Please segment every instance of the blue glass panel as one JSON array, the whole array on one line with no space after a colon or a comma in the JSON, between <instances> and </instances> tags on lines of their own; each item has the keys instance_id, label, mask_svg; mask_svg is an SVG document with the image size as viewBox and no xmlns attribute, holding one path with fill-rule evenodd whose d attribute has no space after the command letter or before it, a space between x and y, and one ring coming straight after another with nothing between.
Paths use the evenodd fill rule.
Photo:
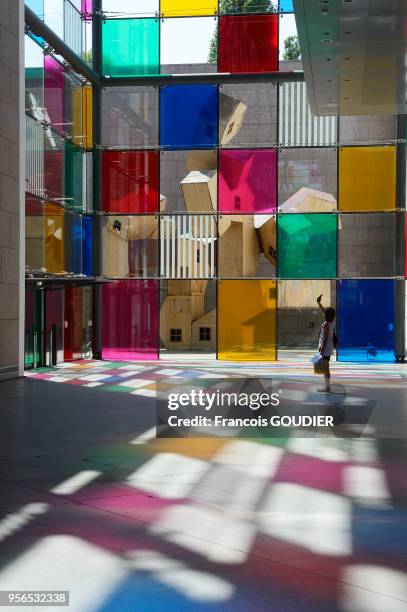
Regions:
<instances>
[{"instance_id":1,"label":"blue glass panel","mask_svg":"<svg viewBox=\"0 0 407 612\"><path fill-rule=\"evenodd\" d=\"M279 3L279 11L282 12L292 12L294 11L293 6L293 0L280 0Z\"/></svg>"},{"instance_id":2,"label":"blue glass panel","mask_svg":"<svg viewBox=\"0 0 407 612\"><path fill-rule=\"evenodd\" d=\"M169 85L161 88L160 93L160 144L171 149L200 149L211 148L217 144L218 120L218 94L216 85Z\"/></svg>"},{"instance_id":3,"label":"blue glass panel","mask_svg":"<svg viewBox=\"0 0 407 612\"><path fill-rule=\"evenodd\" d=\"M44 14L44 0L25 0L25 4L35 13L40 17L43 18Z\"/></svg>"},{"instance_id":4,"label":"blue glass panel","mask_svg":"<svg viewBox=\"0 0 407 612\"><path fill-rule=\"evenodd\" d=\"M93 218L89 216L84 216L82 219L82 230L83 248L82 252L83 260L83 273L87 276L93 276Z\"/></svg>"},{"instance_id":5,"label":"blue glass panel","mask_svg":"<svg viewBox=\"0 0 407 612\"><path fill-rule=\"evenodd\" d=\"M80 216L76 215L72 215L71 234L71 270L68 270L75 274L82 274L82 220Z\"/></svg>"},{"instance_id":6,"label":"blue glass panel","mask_svg":"<svg viewBox=\"0 0 407 612\"><path fill-rule=\"evenodd\" d=\"M339 344L338 361L390 362L395 360L395 325L394 321L395 299L395 284L393 280L344 280L338 282L338 328Z\"/></svg>"}]
</instances>

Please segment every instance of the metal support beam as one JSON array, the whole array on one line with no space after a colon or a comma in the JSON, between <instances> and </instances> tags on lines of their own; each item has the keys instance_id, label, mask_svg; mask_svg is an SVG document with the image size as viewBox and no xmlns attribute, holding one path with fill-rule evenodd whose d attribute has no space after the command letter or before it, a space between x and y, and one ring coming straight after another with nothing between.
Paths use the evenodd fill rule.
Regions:
<instances>
[{"instance_id":1,"label":"metal support beam","mask_svg":"<svg viewBox=\"0 0 407 612\"><path fill-rule=\"evenodd\" d=\"M282 72L260 73L238 73L234 74L228 73L177 74L166 74L150 76L122 77L113 77L115 78L103 77L100 78L100 83L102 87L122 87L142 85L150 85L154 86L174 84L230 84L257 83L300 82L304 81L304 71L280 71Z\"/></svg>"},{"instance_id":2,"label":"metal support beam","mask_svg":"<svg viewBox=\"0 0 407 612\"><path fill-rule=\"evenodd\" d=\"M406 207L406 164L407 160L406 151L406 145L404 141L407 124L405 115L397 115L397 138L399 142L397 146L397 165L396 192L398 212L396 214L396 234L395 257L395 275L405 279L405 233L406 215L405 211ZM406 350L405 339L406 313L405 280L396 280L395 311L395 347L396 359L399 361L405 361Z\"/></svg>"},{"instance_id":3,"label":"metal support beam","mask_svg":"<svg viewBox=\"0 0 407 612\"><path fill-rule=\"evenodd\" d=\"M34 34L44 39L47 44L49 45L70 64L75 71L84 77L95 86L99 86L99 74L96 72L87 64L57 35L25 4L25 23Z\"/></svg>"}]
</instances>

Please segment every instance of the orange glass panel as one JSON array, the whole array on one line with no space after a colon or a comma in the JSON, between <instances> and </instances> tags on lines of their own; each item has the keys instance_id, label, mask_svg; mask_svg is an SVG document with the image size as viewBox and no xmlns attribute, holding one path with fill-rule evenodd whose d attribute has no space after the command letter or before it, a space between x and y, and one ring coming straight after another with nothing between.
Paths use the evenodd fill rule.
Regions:
<instances>
[{"instance_id":1,"label":"orange glass panel","mask_svg":"<svg viewBox=\"0 0 407 612\"><path fill-rule=\"evenodd\" d=\"M220 282L218 286L218 358L223 360L242 361L276 361L276 282L267 280L231 280Z\"/></svg>"},{"instance_id":2,"label":"orange glass panel","mask_svg":"<svg viewBox=\"0 0 407 612\"><path fill-rule=\"evenodd\" d=\"M52 204L46 204L45 209L45 268L48 273L62 273L64 270L64 210L59 206Z\"/></svg>"},{"instance_id":3,"label":"orange glass panel","mask_svg":"<svg viewBox=\"0 0 407 612\"><path fill-rule=\"evenodd\" d=\"M390 146L388 147L345 147L339 150L339 209L347 211L378 211L394 209L396 205L396 147Z\"/></svg>"}]
</instances>

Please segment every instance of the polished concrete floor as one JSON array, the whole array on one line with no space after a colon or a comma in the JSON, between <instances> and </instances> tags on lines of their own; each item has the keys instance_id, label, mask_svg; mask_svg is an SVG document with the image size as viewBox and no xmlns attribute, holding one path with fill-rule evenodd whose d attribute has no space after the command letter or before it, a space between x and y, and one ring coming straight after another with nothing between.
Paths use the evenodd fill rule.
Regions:
<instances>
[{"instance_id":1,"label":"polished concrete floor","mask_svg":"<svg viewBox=\"0 0 407 612\"><path fill-rule=\"evenodd\" d=\"M271 377L291 401L301 405L332 400L314 393L318 381L305 358L294 357L274 365L163 361L146 364L80 362L32 372L24 379L0 383L0 590L70 590L70 611L93 612L137 611L262 612L268 610L305 612L397 612L407 610L407 430L406 365L352 365L332 364L335 388L347 413L368 407L369 421L360 435L336 436L323 431L315 437L245 438L155 439L155 387L169 388L179 376L199 380L209 377L253 376Z\"/></svg>"}]
</instances>

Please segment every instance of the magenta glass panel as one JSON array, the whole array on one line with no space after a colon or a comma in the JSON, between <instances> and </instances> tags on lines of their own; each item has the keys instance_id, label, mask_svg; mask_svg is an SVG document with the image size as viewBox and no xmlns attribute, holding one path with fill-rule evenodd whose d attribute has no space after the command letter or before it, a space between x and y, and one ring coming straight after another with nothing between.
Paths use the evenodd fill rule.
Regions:
<instances>
[{"instance_id":1,"label":"magenta glass panel","mask_svg":"<svg viewBox=\"0 0 407 612\"><path fill-rule=\"evenodd\" d=\"M277 200L277 154L275 149L249 150L220 150L219 155L219 210L231 213L251 212L258 213L264 213L275 212Z\"/></svg>"},{"instance_id":2,"label":"magenta glass panel","mask_svg":"<svg viewBox=\"0 0 407 612\"><path fill-rule=\"evenodd\" d=\"M82 0L82 6L81 10L85 20L91 20L92 18L92 0Z\"/></svg>"},{"instance_id":3,"label":"magenta glass panel","mask_svg":"<svg viewBox=\"0 0 407 612\"><path fill-rule=\"evenodd\" d=\"M103 285L103 342L102 355L103 359L120 360L151 360L158 359L158 282L153 280L122 280Z\"/></svg>"},{"instance_id":4,"label":"magenta glass panel","mask_svg":"<svg viewBox=\"0 0 407 612\"><path fill-rule=\"evenodd\" d=\"M49 56L45 56L44 61L44 91L45 121L49 122L55 130L61 134L64 132L65 110L64 106L65 90L65 76L63 66L58 62Z\"/></svg>"}]
</instances>

